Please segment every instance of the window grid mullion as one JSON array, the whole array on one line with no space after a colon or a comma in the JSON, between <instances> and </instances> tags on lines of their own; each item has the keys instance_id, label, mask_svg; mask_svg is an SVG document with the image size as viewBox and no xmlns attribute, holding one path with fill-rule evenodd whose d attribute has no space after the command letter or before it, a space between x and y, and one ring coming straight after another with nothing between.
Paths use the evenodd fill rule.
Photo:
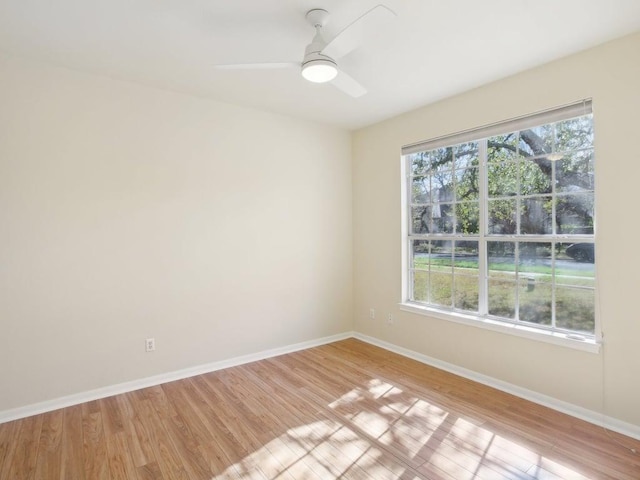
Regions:
<instances>
[{"instance_id":1,"label":"window grid mullion","mask_svg":"<svg viewBox=\"0 0 640 480\"><path fill-rule=\"evenodd\" d=\"M487 249L488 211L488 186L487 163L488 148L487 147L487 139L478 142L479 178L478 184L479 194L479 235L478 244L479 292L478 306L479 314L484 316L488 314L488 281L487 258Z\"/></svg>"},{"instance_id":2,"label":"window grid mullion","mask_svg":"<svg viewBox=\"0 0 640 480\"><path fill-rule=\"evenodd\" d=\"M415 300L415 294L414 289L415 281L415 277L413 261L414 256L413 251L412 222L412 194L413 182L412 159L410 155L404 156L405 180L406 184L405 193L405 201L407 206L405 214L405 226L407 234L407 244L405 261L409 272L409 277L406 286L407 291L404 295L409 300Z\"/></svg>"},{"instance_id":3,"label":"window grid mullion","mask_svg":"<svg viewBox=\"0 0 640 480\"><path fill-rule=\"evenodd\" d=\"M552 267L551 272L552 276L551 283L551 328L555 331L557 326L556 325L556 257L557 231L556 212L557 214L556 205L557 201L556 190L556 162L551 162L551 190L552 206L551 210L552 234L554 238L552 241ZM557 150L557 134L556 127L554 124L553 131L553 150Z\"/></svg>"}]
</instances>

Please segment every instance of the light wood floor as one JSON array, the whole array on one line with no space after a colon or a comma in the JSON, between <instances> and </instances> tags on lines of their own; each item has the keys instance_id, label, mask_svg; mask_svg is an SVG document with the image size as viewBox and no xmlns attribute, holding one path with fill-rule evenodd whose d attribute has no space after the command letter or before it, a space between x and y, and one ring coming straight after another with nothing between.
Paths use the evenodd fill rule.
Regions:
<instances>
[{"instance_id":1,"label":"light wood floor","mask_svg":"<svg viewBox=\"0 0 640 480\"><path fill-rule=\"evenodd\" d=\"M0 479L120 479L135 480L158 479L412 479L419 478L456 480L473 479L640 479L640 458L617 443L640 450L639 442L475 383L352 339L308 350L84 404L0 425Z\"/></svg>"}]
</instances>

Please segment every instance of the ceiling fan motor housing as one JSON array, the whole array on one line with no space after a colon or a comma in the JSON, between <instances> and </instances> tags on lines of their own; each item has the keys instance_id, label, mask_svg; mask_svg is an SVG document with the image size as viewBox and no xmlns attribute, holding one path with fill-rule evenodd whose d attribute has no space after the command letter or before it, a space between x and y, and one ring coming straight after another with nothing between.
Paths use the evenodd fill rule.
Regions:
<instances>
[{"instance_id":1,"label":"ceiling fan motor housing","mask_svg":"<svg viewBox=\"0 0 640 480\"><path fill-rule=\"evenodd\" d=\"M337 75L337 63L330 57L321 53L327 44L321 34L321 30L327 19L329 13L325 10L319 9L309 10L306 16L308 22L316 28L316 33L311 42L306 48L304 58L302 62L302 75L308 80L318 83L323 83L331 80Z\"/></svg>"},{"instance_id":2,"label":"ceiling fan motor housing","mask_svg":"<svg viewBox=\"0 0 640 480\"><path fill-rule=\"evenodd\" d=\"M306 46L304 58L302 63L303 67L306 63L318 60L328 60L335 65L336 65L335 61L329 57L321 54L322 50L326 47L327 43L324 39L321 32L322 28L327 21L329 13L323 9L314 9L307 12L306 17L307 21L315 28L316 32L310 44Z\"/></svg>"}]
</instances>

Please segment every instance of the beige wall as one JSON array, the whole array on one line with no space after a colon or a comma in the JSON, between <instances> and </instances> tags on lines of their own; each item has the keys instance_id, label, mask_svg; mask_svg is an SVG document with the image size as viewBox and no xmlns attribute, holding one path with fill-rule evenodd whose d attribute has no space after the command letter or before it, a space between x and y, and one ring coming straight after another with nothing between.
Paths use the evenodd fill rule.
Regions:
<instances>
[{"instance_id":1,"label":"beige wall","mask_svg":"<svg viewBox=\"0 0 640 480\"><path fill-rule=\"evenodd\" d=\"M355 330L444 361L595 411L601 411L604 404L607 415L640 426L640 321L637 313L640 261L638 245L640 222L636 207L640 180L640 150L636 145L640 124L640 35L637 34L503 80L356 132L354 136L354 308ZM404 145L572 102L590 96L594 101L596 156L598 313L605 336L605 345L601 354L593 354L400 311L401 287L400 147ZM393 326L386 326L386 313L392 313L397 320ZM369 307L376 307L377 320L369 320ZM424 81L438 82L437 76Z\"/></svg>"},{"instance_id":2,"label":"beige wall","mask_svg":"<svg viewBox=\"0 0 640 480\"><path fill-rule=\"evenodd\" d=\"M352 295L351 140L348 132L298 120L0 56L0 411L97 388L352 330ZM144 354L144 338L156 337L157 352Z\"/></svg>"}]
</instances>

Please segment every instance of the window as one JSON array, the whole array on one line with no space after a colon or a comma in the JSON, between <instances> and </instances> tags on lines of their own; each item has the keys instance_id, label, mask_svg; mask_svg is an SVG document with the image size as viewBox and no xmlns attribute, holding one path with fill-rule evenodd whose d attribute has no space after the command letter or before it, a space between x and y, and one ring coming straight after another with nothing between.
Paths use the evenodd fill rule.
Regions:
<instances>
[{"instance_id":1,"label":"window","mask_svg":"<svg viewBox=\"0 0 640 480\"><path fill-rule=\"evenodd\" d=\"M573 105L402 148L406 178L406 210L407 214L405 304L505 326L519 326L529 332L551 334L572 339L595 340L594 171L593 126L590 100Z\"/></svg>"}]
</instances>

